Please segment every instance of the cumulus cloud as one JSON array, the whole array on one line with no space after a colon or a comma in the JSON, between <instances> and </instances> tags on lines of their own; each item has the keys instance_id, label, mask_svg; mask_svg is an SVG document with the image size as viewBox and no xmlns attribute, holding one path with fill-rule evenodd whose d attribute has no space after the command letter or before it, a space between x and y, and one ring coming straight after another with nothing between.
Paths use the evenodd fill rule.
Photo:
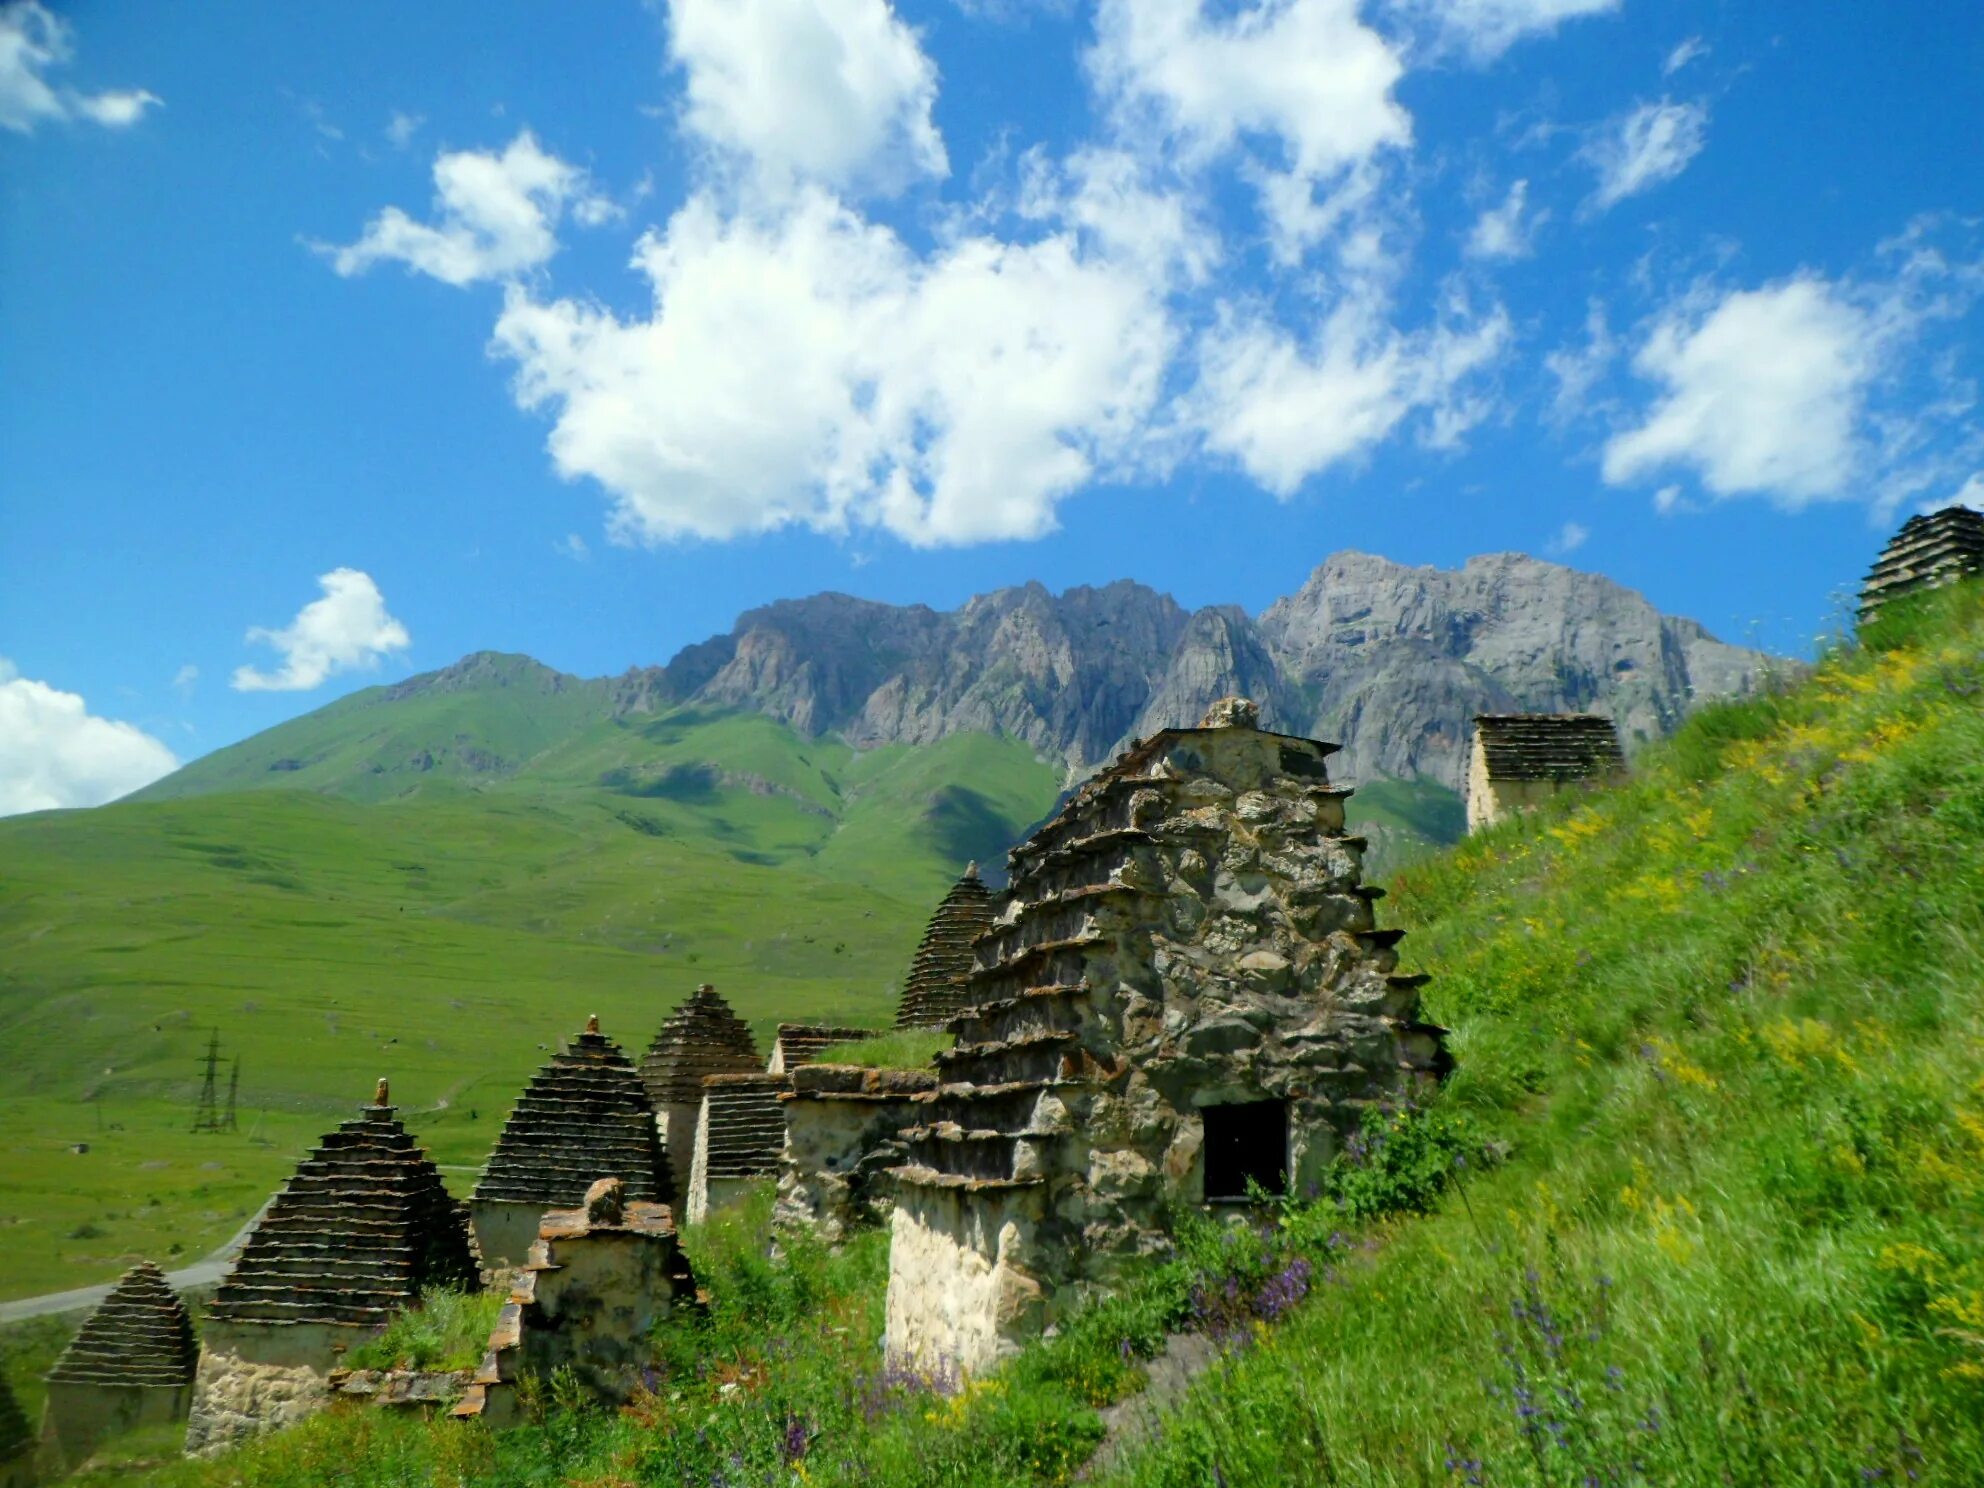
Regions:
<instances>
[{"instance_id":1,"label":"cumulus cloud","mask_svg":"<svg viewBox=\"0 0 1984 1488\"><path fill-rule=\"evenodd\" d=\"M281 667L269 673L244 665L235 670L230 685L240 691L301 691L315 688L336 673L375 666L382 657L408 648L411 640L405 627L388 613L380 590L367 573L340 567L318 578L322 596L304 605L291 623L282 629L252 628L246 633L249 643L271 645L281 656Z\"/></svg>"},{"instance_id":2,"label":"cumulus cloud","mask_svg":"<svg viewBox=\"0 0 1984 1488\"><path fill-rule=\"evenodd\" d=\"M937 90L937 68L885 0L669 0L670 55L686 71L685 125L703 139L772 177L821 182L844 190L862 185L890 191L922 176L944 177L949 168L944 144L930 116Z\"/></svg>"},{"instance_id":3,"label":"cumulus cloud","mask_svg":"<svg viewBox=\"0 0 1984 1488\"><path fill-rule=\"evenodd\" d=\"M1531 36L1549 33L1567 21L1617 10L1621 0L1393 0L1392 9L1429 26L1439 45L1466 53L1478 61L1491 61L1519 41Z\"/></svg>"},{"instance_id":4,"label":"cumulus cloud","mask_svg":"<svg viewBox=\"0 0 1984 1488\"><path fill-rule=\"evenodd\" d=\"M1127 450L1156 397L1170 342L1167 318L1142 277L1082 248L1066 231L1023 245L965 236L926 260L822 190L805 190L790 209L767 217L727 216L706 196L693 197L662 231L642 238L634 263L653 285L653 313L627 322L598 306L571 300L540 301L513 286L494 343L517 363L519 403L553 411L549 449L562 475L597 479L616 499L616 532L631 539L722 538L799 523L830 530L875 523L918 545L1036 536L1052 527L1055 502Z\"/></svg>"},{"instance_id":5,"label":"cumulus cloud","mask_svg":"<svg viewBox=\"0 0 1984 1488\"><path fill-rule=\"evenodd\" d=\"M1526 257L1531 251L1531 236L1549 213L1543 210L1525 219L1528 184L1527 180L1516 180L1501 204L1483 211L1469 235L1465 249L1471 257L1508 260Z\"/></svg>"},{"instance_id":6,"label":"cumulus cloud","mask_svg":"<svg viewBox=\"0 0 1984 1488\"><path fill-rule=\"evenodd\" d=\"M1267 0L1229 15L1210 14L1204 0L1102 0L1096 19L1096 43L1087 57L1091 78L1117 115L1119 133L1170 146L1188 163L1203 163L1249 140L1263 147L1255 173L1284 260L1295 258L1344 216L1345 202L1317 204L1317 189L1331 187L1367 194L1371 184L1358 169L1386 148L1408 146L1412 137L1411 117L1391 94L1405 68L1384 37L1360 20L1355 0Z\"/></svg>"},{"instance_id":7,"label":"cumulus cloud","mask_svg":"<svg viewBox=\"0 0 1984 1488\"><path fill-rule=\"evenodd\" d=\"M1632 196L1651 189L1679 176L1705 145L1709 113L1705 104L1661 101L1640 106L1607 124L1580 154L1597 172L1598 185L1587 207L1601 212Z\"/></svg>"},{"instance_id":8,"label":"cumulus cloud","mask_svg":"<svg viewBox=\"0 0 1984 1488\"><path fill-rule=\"evenodd\" d=\"M44 121L86 120L110 128L125 128L141 119L146 109L162 102L147 90L128 90L87 93L50 84L42 74L68 64L74 53L73 29L35 0L20 0L0 7L0 127L28 134Z\"/></svg>"},{"instance_id":9,"label":"cumulus cloud","mask_svg":"<svg viewBox=\"0 0 1984 1488\"><path fill-rule=\"evenodd\" d=\"M0 816L65 807L94 806L137 790L177 768L178 760L164 744L131 724L90 715L82 697L21 676L12 664L0 657Z\"/></svg>"},{"instance_id":10,"label":"cumulus cloud","mask_svg":"<svg viewBox=\"0 0 1984 1488\"><path fill-rule=\"evenodd\" d=\"M1371 306L1352 301L1328 314L1307 346L1270 320L1233 315L1200 344L1199 381L1190 402L1209 449L1233 457L1254 481L1285 500L1315 473L1371 450L1417 410L1429 411L1429 441L1449 445L1485 410L1464 396L1466 382L1490 363L1510 335L1507 318L1500 310L1467 324L1443 325L1415 337L1393 331Z\"/></svg>"},{"instance_id":11,"label":"cumulus cloud","mask_svg":"<svg viewBox=\"0 0 1984 1488\"><path fill-rule=\"evenodd\" d=\"M545 264L558 250L556 227L567 210L583 225L595 225L614 215L612 203L592 189L586 172L544 151L529 131L521 132L500 155L475 151L443 152L432 167L436 191L433 225L416 222L398 207L388 207L370 222L357 242L344 246L318 245L340 276L357 275L383 261L395 261L455 286L514 276Z\"/></svg>"},{"instance_id":12,"label":"cumulus cloud","mask_svg":"<svg viewBox=\"0 0 1984 1488\"><path fill-rule=\"evenodd\" d=\"M1845 493L1859 466L1858 425L1868 385L1877 368L1882 326L1824 278L1806 275L1759 289L1728 293L1702 313L1688 305L1661 318L1633 360L1638 373L1666 388L1642 425L1612 437L1604 450L1604 478L1616 485L1676 465L1694 468L1708 490L1719 496L1767 494L1790 508Z\"/></svg>"}]
</instances>

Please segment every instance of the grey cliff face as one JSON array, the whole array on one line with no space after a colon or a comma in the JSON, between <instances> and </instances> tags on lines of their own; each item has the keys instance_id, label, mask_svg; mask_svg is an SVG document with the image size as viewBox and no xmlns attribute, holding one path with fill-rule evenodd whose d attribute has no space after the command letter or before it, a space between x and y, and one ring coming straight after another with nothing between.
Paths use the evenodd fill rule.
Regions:
<instances>
[{"instance_id":1,"label":"grey cliff face","mask_svg":"<svg viewBox=\"0 0 1984 1488\"><path fill-rule=\"evenodd\" d=\"M1668 733L1695 701L1749 689L1770 659L1718 641L1692 621L1662 616L1641 596L1603 578L1512 553L1475 557L1458 570L1407 567L1368 554L1337 553L1300 588L1254 620L1230 605L1188 613L1168 597L1130 580L1053 595L1037 583L996 591L946 613L825 594L747 612L732 633L686 649L664 668L631 672L613 683L622 712L691 700L763 711L806 734L840 733L857 745L926 742L971 729L1015 736L1079 775L1107 761L1132 738L1195 722L1216 698L1238 693L1260 701L1264 726L1338 741L1345 778L1427 778L1459 788L1471 715L1487 711L1596 711L1616 718L1627 746Z\"/></svg>"}]
</instances>

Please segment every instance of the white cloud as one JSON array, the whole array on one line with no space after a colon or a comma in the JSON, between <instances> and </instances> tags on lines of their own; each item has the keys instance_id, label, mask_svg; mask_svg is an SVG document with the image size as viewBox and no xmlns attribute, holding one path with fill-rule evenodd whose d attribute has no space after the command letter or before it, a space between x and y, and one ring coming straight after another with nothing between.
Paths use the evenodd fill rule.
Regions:
<instances>
[{"instance_id":1,"label":"white cloud","mask_svg":"<svg viewBox=\"0 0 1984 1488\"><path fill-rule=\"evenodd\" d=\"M1545 368L1557 381L1551 413L1553 420L1563 422L1584 411L1594 390L1609 370L1619 351L1618 342L1609 329L1604 305L1595 298L1588 303L1584 345L1566 346L1545 355Z\"/></svg>"},{"instance_id":2,"label":"white cloud","mask_svg":"<svg viewBox=\"0 0 1984 1488\"><path fill-rule=\"evenodd\" d=\"M391 113L385 131L386 137L395 148L406 149L425 121L424 116L416 115L395 109Z\"/></svg>"},{"instance_id":3,"label":"white cloud","mask_svg":"<svg viewBox=\"0 0 1984 1488\"><path fill-rule=\"evenodd\" d=\"M1984 510L1984 472L1979 472L1971 475L1957 492L1950 498L1925 504L1921 509L1927 514L1953 505L1967 506L1975 509Z\"/></svg>"},{"instance_id":4,"label":"white cloud","mask_svg":"<svg viewBox=\"0 0 1984 1488\"><path fill-rule=\"evenodd\" d=\"M189 700L197 684L200 673L199 666L190 663L182 665L176 672L170 684L182 700Z\"/></svg>"},{"instance_id":5,"label":"white cloud","mask_svg":"<svg viewBox=\"0 0 1984 1488\"><path fill-rule=\"evenodd\" d=\"M313 689L335 673L374 666L383 656L408 648L411 640L405 627L387 612L381 591L367 573L340 567L318 578L323 596L304 605L290 625L282 629L250 628L247 641L270 645L281 655L282 665L276 672L263 672L245 665L234 671L231 685L239 691L297 691Z\"/></svg>"},{"instance_id":6,"label":"white cloud","mask_svg":"<svg viewBox=\"0 0 1984 1488\"><path fill-rule=\"evenodd\" d=\"M1598 184L1590 203L1591 210L1603 211L1623 200L1678 177L1706 143L1708 110L1705 104L1664 101L1642 105L1607 124L1580 154L1598 173Z\"/></svg>"},{"instance_id":7,"label":"white cloud","mask_svg":"<svg viewBox=\"0 0 1984 1488\"><path fill-rule=\"evenodd\" d=\"M1140 275L1084 251L1067 232L1024 245L966 236L926 261L822 191L806 190L785 213L727 219L705 195L692 198L663 231L643 237L634 264L653 283L654 310L647 320L622 321L602 308L565 299L542 303L513 287L495 333L495 347L518 362L517 400L555 412L549 447L561 475L597 479L615 498L617 534L649 542L688 536L718 539L800 523L826 530L878 524L919 546L1035 536L1052 528L1054 505L1110 461L1127 455L1155 399L1170 346L1167 318Z\"/></svg>"},{"instance_id":8,"label":"white cloud","mask_svg":"<svg viewBox=\"0 0 1984 1488\"><path fill-rule=\"evenodd\" d=\"M1642 426L1614 436L1604 448L1603 472L1614 485L1675 465L1695 468L1707 489L1720 497L1758 492L1794 508L1813 500L1844 495L1861 462L1857 429L1867 387L1877 368L1883 329L1876 319L1822 278L1802 276L1760 289L1728 293L1704 313L1689 305L1662 317L1634 359L1636 371L1667 388Z\"/></svg>"},{"instance_id":9,"label":"white cloud","mask_svg":"<svg viewBox=\"0 0 1984 1488\"><path fill-rule=\"evenodd\" d=\"M1022 163L1022 188L1016 209L1026 219L1071 227L1089 235L1100 252L1117 262L1133 265L1155 284L1177 278L1194 285L1207 280L1219 259L1219 237L1185 193L1152 184L1149 164L1126 150L1085 147L1057 168L1039 151L1030 152Z\"/></svg>"},{"instance_id":10,"label":"white cloud","mask_svg":"<svg viewBox=\"0 0 1984 1488\"><path fill-rule=\"evenodd\" d=\"M1253 170L1284 261L1292 260L1345 217L1349 206L1369 195L1370 181L1358 179L1358 168L1386 149L1410 144L1412 119L1391 94L1404 69L1400 57L1381 35L1360 21L1355 0L1262 0L1227 17L1209 16L1204 0L1102 0L1096 19L1096 42L1087 59L1091 78L1116 112L1119 135L1140 140L1153 151L1168 143L1186 164L1203 164L1251 139L1272 146ZM1352 191L1350 199L1316 202L1317 188L1332 186Z\"/></svg>"},{"instance_id":11,"label":"white cloud","mask_svg":"<svg viewBox=\"0 0 1984 1488\"><path fill-rule=\"evenodd\" d=\"M417 223L398 207L388 207L370 222L357 242L342 247L318 245L342 277L359 274L381 261L398 261L448 284L462 286L482 280L512 277L545 264L559 249L555 229L567 208L582 225L594 225L614 215L612 203L592 190L586 172L544 151L530 132L524 131L500 155L471 151L441 153L434 163L436 225Z\"/></svg>"},{"instance_id":12,"label":"white cloud","mask_svg":"<svg viewBox=\"0 0 1984 1488\"><path fill-rule=\"evenodd\" d=\"M690 129L724 151L736 152L776 183L786 179L813 180L844 189L863 185L891 191L920 176L942 177L949 171L945 149L931 116L937 88L937 68L885 0L670 0L670 53L687 74L685 121Z\"/></svg>"},{"instance_id":13,"label":"white cloud","mask_svg":"<svg viewBox=\"0 0 1984 1488\"><path fill-rule=\"evenodd\" d=\"M50 85L42 74L69 62L74 52L73 28L34 0L0 6L0 127L29 134L42 122L82 119L110 128L125 128L139 120L146 109L162 102L145 90L109 91L91 94Z\"/></svg>"},{"instance_id":14,"label":"white cloud","mask_svg":"<svg viewBox=\"0 0 1984 1488\"><path fill-rule=\"evenodd\" d=\"M1693 61L1707 54L1710 49L1700 36L1691 36L1675 46L1666 59L1663 68L1663 75L1670 76L1679 71Z\"/></svg>"},{"instance_id":15,"label":"white cloud","mask_svg":"<svg viewBox=\"0 0 1984 1488\"><path fill-rule=\"evenodd\" d=\"M1568 556L1584 546L1591 534L1587 526L1573 520L1564 523L1557 533L1546 545L1546 551L1555 556Z\"/></svg>"},{"instance_id":16,"label":"white cloud","mask_svg":"<svg viewBox=\"0 0 1984 1488\"><path fill-rule=\"evenodd\" d=\"M1551 32L1566 21L1618 10L1621 0L1392 0L1391 8L1431 25L1437 42L1470 55L1479 62L1492 60L1526 37Z\"/></svg>"},{"instance_id":17,"label":"white cloud","mask_svg":"<svg viewBox=\"0 0 1984 1488\"><path fill-rule=\"evenodd\" d=\"M570 533L552 545L555 551L578 562L587 561L591 555L590 547L582 536L576 533Z\"/></svg>"},{"instance_id":18,"label":"white cloud","mask_svg":"<svg viewBox=\"0 0 1984 1488\"><path fill-rule=\"evenodd\" d=\"M1525 220L1528 184L1527 180L1516 180L1501 205L1483 211L1469 235L1466 250L1472 257L1507 260L1525 257L1532 251L1531 235L1548 216L1547 211L1540 211Z\"/></svg>"},{"instance_id":19,"label":"white cloud","mask_svg":"<svg viewBox=\"0 0 1984 1488\"><path fill-rule=\"evenodd\" d=\"M96 805L135 791L177 768L178 760L163 743L130 724L90 715L82 697L22 677L11 663L0 657L0 816L58 808Z\"/></svg>"},{"instance_id":20,"label":"white cloud","mask_svg":"<svg viewBox=\"0 0 1984 1488\"><path fill-rule=\"evenodd\" d=\"M1308 478L1337 463L1361 455L1389 436L1415 410L1430 411L1429 443L1449 446L1486 410L1462 397L1464 383L1491 362L1507 340L1510 325L1500 310L1469 325L1439 327L1413 338L1390 329L1371 307L1352 302L1325 317L1308 347L1265 319L1231 316L1201 343L1198 385L1192 394L1193 413L1210 450L1232 456L1253 479L1284 500L1292 496Z\"/></svg>"}]
</instances>

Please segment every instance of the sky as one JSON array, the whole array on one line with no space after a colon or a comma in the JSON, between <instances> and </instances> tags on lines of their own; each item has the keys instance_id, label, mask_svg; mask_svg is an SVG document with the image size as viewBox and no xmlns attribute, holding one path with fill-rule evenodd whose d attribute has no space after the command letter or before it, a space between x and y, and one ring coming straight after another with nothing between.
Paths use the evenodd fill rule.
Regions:
<instances>
[{"instance_id":1,"label":"sky","mask_svg":"<svg viewBox=\"0 0 1984 1488\"><path fill-rule=\"evenodd\" d=\"M1913 511L1983 499L1984 11L1928 0L1849 6L1730 0L629 0L268 6L0 1L0 813L94 804L344 693L498 648L589 676L662 661L758 604L828 590L947 609L997 586L1140 580L1186 603L1264 608L1341 548L1443 567L1514 549L1603 573L1732 640L1807 655L1892 528Z\"/></svg>"}]
</instances>

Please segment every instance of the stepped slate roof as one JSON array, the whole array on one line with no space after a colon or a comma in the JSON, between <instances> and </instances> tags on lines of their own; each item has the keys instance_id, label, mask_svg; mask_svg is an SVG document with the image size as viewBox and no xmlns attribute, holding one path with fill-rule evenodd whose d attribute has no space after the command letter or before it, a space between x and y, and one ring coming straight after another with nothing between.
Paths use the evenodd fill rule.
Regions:
<instances>
[{"instance_id":1,"label":"stepped slate roof","mask_svg":"<svg viewBox=\"0 0 1984 1488\"><path fill-rule=\"evenodd\" d=\"M992 922L993 896L980 879L974 862L938 906L914 955L902 992L896 1022L898 1028L941 1026L965 1006L965 982L972 968L972 942Z\"/></svg>"},{"instance_id":2,"label":"stepped slate roof","mask_svg":"<svg viewBox=\"0 0 1984 1488\"><path fill-rule=\"evenodd\" d=\"M782 1023L778 1025L771 1064L773 1071L786 1072L816 1060L828 1049L836 1045L862 1041L880 1036L880 1030L841 1026Z\"/></svg>"},{"instance_id":3,"label":"stepped slate roof","mask_svg":"<svg viewBox=\"0 0 1984 1488\"><path fill-rule=\"evenodd\" d=\"M448 1194L437 1168L398 1121L382 1079L375 1103L325 1137L271 1202L215 1296L208 1314L219 1321L276 1324L382 1325L431 1285L474 1286L477 1274L469 1246L464 1207Z\"/></svg>"},{"instance_id":4,"label":"stepped slate roof","mask_svg":"<svg viewBox=\"0 0 1984 1488\"><path fill-rule=\"evenodd\" d=\"M792 1088L785 1076L760 1073L711 1076L703 1086L707 1109L703 1139L707 1152L705 1172L708 1177L749 1178L778 1169L785 1139L785 1118L780 1096Z\"/></svg>"},{"instance_id":5,"label":"stepped slate roof","mask_svg":"<svg viewBox=\"0 0 1984 1488\"><path fill-rule=\"evenodd\" d=\"M146 1260L131 1268L89 1317L49 1373L52 1382L132 1386L178 1387L192 1383L199 1356L187 1310L157 1266Z\"/></svg>"},{"instance_id":6,"label":"stepped slate roof","mask_svg":"<svg viewBox=\"0 0 1984 1488\"><path fill-rule=\"evenodd\" d=\"M1939 587L1971 574L1984 573L1984 514L1962 506L1953 506L1934 513L1911 517L1888 543L1863 584L1859 610L1860 620L1870 620L1884 602L1921 589Z\"/></svg>"},{"instance_id":7,"label":"stepped slate roof","mask_svg":"<svg viewBox=\"0 0 1984 1488\"><path fill-rule=\"evenodd\" d=\"M1605 777L1623 772L1627 766L1612 719L1595 715L1571 714L1478 715L1474 721L1490 780L1572 780Z\"/></svg>"},{"instance_id":8,"label":"stepped slate roof","mask_svg":"<svg viewBox=\"0 0 1984 1488\"><path fill-rule=\"evenodd\" d=\"M0 1463L9 1463L32 1452L36 1444L34 1435L26 1418L4 1377L0 1374Z\"/></svg>"},{"instance_id":9,"label":"stepped slate roof","mask_svg":"<svg viewBox=\"0 0 1984 1488\"><path fill-rule=\"evenodd\" d=\"M533 1203L541 1208L566 1208L582 1203L587 1189L600 1177L619 1177L629 1199L660 1203L670 1196L652 1106L638 1070L615 1042L600 1034L596 1017L532 1079L508 1118L471 1200Z\"/></svg>"},{"instance_id":10,"label":"stepped slate roof","mask_svg":"<svg viewBox=\"0 0 1984 1488\"><path fill-rule=\"evenodd\" d=\"M650 1045L641 1063L641 1077L653 1106L693 1105L701 1101L703 1077L714 1074L756 1072L764 1066L748 1026L710 985L705 984L670 1014Z\"/></svg>"}]
</instances>

